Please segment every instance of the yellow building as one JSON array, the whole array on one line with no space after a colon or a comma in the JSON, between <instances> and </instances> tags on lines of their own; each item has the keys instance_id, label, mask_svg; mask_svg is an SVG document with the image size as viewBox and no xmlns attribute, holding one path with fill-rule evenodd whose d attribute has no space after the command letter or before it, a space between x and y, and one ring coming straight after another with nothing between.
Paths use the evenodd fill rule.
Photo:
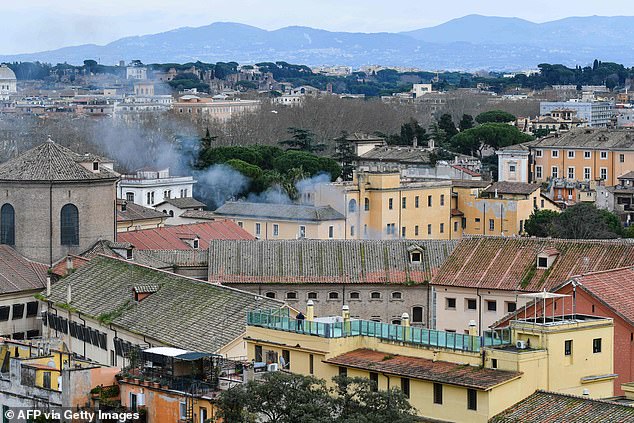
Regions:
<instances>
[{"instance_id":1,"label":"yellow building","mask_svg":"<svg viewBox=\"0 0 634 423\"><path fill-rule=\"evenodd\" d=\"M634 131L629 129L579 128L563 134L553 134L535 141L502 148L497 152L499 160L499 181L544 182L554 179L564 179L568 181L585 181L602 180L606 186L618 185L618 177L634 169Z\"/></svg>"},{"instance_id":2,"label":"yellow building","mask_svg":"<svg viewBox=\"0 0 634 423\"><path fill-rule=\"evenodd\" d=\"M398 172L356 172L352 181L317 185L312 192L306 194L302 201L319 205L330 205L345 216L346 223L345 232L345 239L390 238L425 239L453 239L459 236L459 229L451 226L451 180L419 180L402 178Z\"/></svg>"},{"instance_id":3,"label":"yellow building","mask_svg":"<svg viewBox=\"0 0 634 423\"><path fill-rule=\"evenodd\" d=\"M492 184L480 181L454 181L453 190L455 200L455 207L461 214L461 225L463 233L469 235L519 235L524 233L524 223L535 210L546 210L560 211L559 207L552 201L541 194L540 185L515 182L497 182Z\"/></svg>"},{"instance_id":4,"label":"yellow building","mask_svg":"<svg viewBox=\"0 0 634 423\"><path fill-rule=\"evenodd\" d=\"M116 217L117 221L117 232L125 232L146 229L156 228L165 226L165 221L170 216L150 208L147 208L125 200L117 199Z\"/></svg>"},{"instance_id":5,"label":"yellow building","mask_svg":"<svg viewBox=\"0 0 634 423\"><path fill-rule=\"evenodd\" d=\"M306 320L300 322L287 315L284 310L262 310L248 313L246 338L248 358L258 362L277 363L293 373L316 376L329 381L336 375L360 376L375 381L380 389L400 387L420 416L437 421L484 422L540 389L596 398L610 397L613 393L613 319L576 315L570 315L544 319L539 316L512 322L510 328L496 332L487 332L484 337L410 327L406 315L403 326L351 319L345 305L342 317L313 319L309 309ZM474 323L470 328L470 333L476 333Z\"/></svg>"},{"instance_id":6,"label":"yellow building","mask_svg":"<svg viewBox=\"0 0 634 423\"><path fill-rule=\"evenodd\" d=\"M241 227L258 239L271 240L279 239L283 240L294 239L345 239L345 216L335 210L330 206L317 207L308 205L255 203L241 201L239 202L227 202L215 210L214 214L220 218L233 220Z\"/></svg>"}]
</instances>

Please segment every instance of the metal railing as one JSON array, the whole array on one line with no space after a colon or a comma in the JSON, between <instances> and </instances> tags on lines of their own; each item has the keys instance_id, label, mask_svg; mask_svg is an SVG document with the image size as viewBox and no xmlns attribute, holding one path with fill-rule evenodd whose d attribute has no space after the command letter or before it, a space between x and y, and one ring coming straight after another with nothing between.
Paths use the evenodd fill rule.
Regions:
<instances>
[{"instance_id":1,"label":"metal railing","mask_svg":"<svg viewBox=\"0 0 634 423\"><path fill-rule=\"evenodd\" d=\"M324 322L301 320L290 317L285 313L275 309L251 311L247 313L247 325L254 326L306 335L317 336L327 338L340 338L356 336L367 336L389 341L399 342L413 345L433 347L472 352L478 352L481 347L510 344L510 329L505 329L485 332L482 337L452 332L440 331L416 327L398 325L372 321L352 319L348 321L339 320L330 322Z\"/></svg>"}]
</instances>

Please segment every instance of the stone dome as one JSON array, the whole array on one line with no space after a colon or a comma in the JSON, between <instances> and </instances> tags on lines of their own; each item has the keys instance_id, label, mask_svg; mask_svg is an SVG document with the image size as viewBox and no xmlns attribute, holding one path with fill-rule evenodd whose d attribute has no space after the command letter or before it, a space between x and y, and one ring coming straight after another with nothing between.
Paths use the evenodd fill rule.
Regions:
<instances>
[{"instance_id":1,"label":"stone dome","mask_svg":"<svg viewBox=\"0 0 634 423\"><path fill-rule=\"evenodd\" d=\"M4 64L0 65L0 80L16 80L16 76L15 74L9 67Z\"/></svg>"}]
</instances>

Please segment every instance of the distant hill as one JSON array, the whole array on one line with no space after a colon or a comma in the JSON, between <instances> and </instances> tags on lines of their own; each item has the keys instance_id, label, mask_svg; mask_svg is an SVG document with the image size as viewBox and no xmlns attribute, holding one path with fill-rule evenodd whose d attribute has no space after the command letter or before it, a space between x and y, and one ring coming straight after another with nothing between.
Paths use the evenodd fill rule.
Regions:
<instances>
[{"instance_id":1,"label":"distant hill","mask_svg":"<svg viewBox=\"0 0 634 423\"><path fill-rule=\"evenodd\" d=\"M121 60L139 59L146 63L202 61L206 62L229 61L248 63L283 60L288 62L312 65L339 64L354 66L373 64L416 67L426 69L471 70L483 69L512 70L531 68L542 62L575 65L588 65L594 58L622 63L628 66L634 65L634 46L630 41L634 36L634 17L575 17L539 24L520 19L469 15L434 27L399 33L362 33L332 32L313 28L292 26L270 31L242 24L221 22L197 28L181 28L157 34L123 38L103 46L83 45L36 53L5 56L0 55L0 61L41 61L53 63L67 62L80 65L84 59L100 59L101 63L113 64Z\"/></svg>"}]
</instances>

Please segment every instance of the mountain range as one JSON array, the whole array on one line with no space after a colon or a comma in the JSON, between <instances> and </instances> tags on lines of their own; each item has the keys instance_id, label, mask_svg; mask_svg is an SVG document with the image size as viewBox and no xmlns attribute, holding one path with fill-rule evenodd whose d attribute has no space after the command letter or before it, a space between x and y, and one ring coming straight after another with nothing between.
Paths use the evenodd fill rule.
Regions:
<instances>
[{"instance_id":1,"label":"mountain range","mask_svg":"<svg viewBox=\"0 0 634 423\"><path fill-rule=\"evenodd\" d=\"M611 17L574 17L543 23L535 23L517 18L491 17L476 15L469 15L432 27L397 33L368 33L334 32L306 27L293 26L270 31L243 24L220 22L196 28L185 27L152 35L126 37L102 46L89 44L36 53L0 56L2 62L39 60L43 62L80 64L86 59L99 59L100 63L113 64L121 60L139 59L146 63L235 61L241 63L282 60L291 63L314 65L347 65L355 67L371 64L450 70L516 70L534 68L540 63L561 63L569 66L590 64L594 59L617 62L629 66L634 65L634 45L628 41L634 37L634 17L625 16Z\"/></svg>"}]
</instances>

